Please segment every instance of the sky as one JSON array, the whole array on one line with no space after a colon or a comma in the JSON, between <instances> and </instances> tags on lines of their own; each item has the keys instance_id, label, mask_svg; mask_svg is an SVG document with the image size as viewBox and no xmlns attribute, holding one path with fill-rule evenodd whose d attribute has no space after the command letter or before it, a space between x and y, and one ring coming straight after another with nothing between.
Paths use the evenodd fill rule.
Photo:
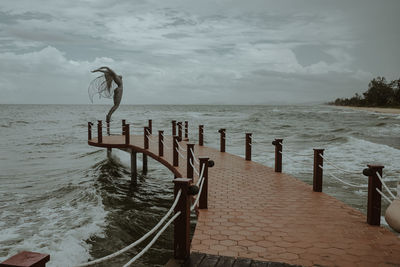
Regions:
<instances>
[{"instance_id":1,"label":"sky","mask_svg":"<svg viewBox=\"0 0 400 267\"><path fill-rule=\"evenodd\" d=\"M380 75L390 80L400 78L400 55L399 51L400 35L400 0L279 0L200 0L83 0L79 1L61 0L0 0L0 104L89 104L88 87L91 81L98 76L89 71L102 66L108 66L123 77L124 88L122 104L285 104L322 103L340 97L348 97L366 90L371 79ZM94 98L96 104L111 104L113 100Z\"/></svg>"}]
</instances>

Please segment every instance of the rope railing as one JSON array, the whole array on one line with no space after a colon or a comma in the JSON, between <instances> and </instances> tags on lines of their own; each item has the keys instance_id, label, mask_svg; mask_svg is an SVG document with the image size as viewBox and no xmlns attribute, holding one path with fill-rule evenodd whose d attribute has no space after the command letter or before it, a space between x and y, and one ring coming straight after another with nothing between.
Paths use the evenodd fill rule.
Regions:
<instances>
[{"instance_id":1,"label":"rope railing","mask_svg":"<svg viewBox=\"0 0 400 267\"><path fill-rule=\"evenodd\" d=\"M321 154L318 155L323 159L331 166L341 171L352 174L358 174L362 173L358 171L352 171L346 170L342 168L339 167L330 161L325 157Z\"/></svg>"},{"instance_id":2,"label":"rope railing","mask_svg":"<svg viewBox=\"0 0 400 267\"><path fill-rule=\"evenodd\" d=\"M191 211L193 211L196 207L200 199L200 196L203 188L204 180L205 179L200 179L199 178L199 182L201 180L200 187L199 186L199 191L198 193L195 201L190 208Z\"/></svg>"},{"instance_id":3,"label":"rope railing","mask_svg":"<svg viewBox=\"0 0 400 267\"><path fill-rule=\"evenodd\" d=\"M397 198L395 196L391 191L383 180L382 176L378 173L380 172L376 172L378 178L381 182L384 187L393 199Z\"/></svg>"},{"instance_id":4,"label":"rope railing","mask_svg":"<svg viewBox=\"0 0 400 267\"><path fill-rule=\"evenodd\" d=\"M392 203L392 199L391 201L390 198L387 197L382 191L377 188L376 187L376 191L390 204Z\"/></svg>"},{"instance_id":5,"label":"rope railing","mask_svg":"<svg viewBox=\"0 0 400 267\"><path fill-rule=\"evenodd\" d=\"M170 149L170 147L165 144L163 140L160 140L164 146L168 149Z\"/></svg>"},{"instance_id":6,"label":"rope railing","mask_svg":"<svg viewBox=\"0 0 400 267\"><path fill-rule=\"evenodd\" d=\"M347 182L330 173L328 173L331 177L337 180L346 185L351 187L362 188L366 188L367 186L362 185L358 185ZM320 165L319 164L319 168L324 169L324 167Z\"/></svg>"},{"instance_id":7,"label":"rope railing","mask_svg":"<svg viewBox=\"0 0 400 267\"><path fill-rule=\"evenodd\" d=\"M131 244L120 250L114 253L96 260L95 260L75 266L76 267L82 267L94 265L111 259L116 257L133 248L145 240L150 236L161 226L174 210L182 193L182 190L179 190L175 198L174 202L169 210L159 222L148 232L139 239Z\"/></svg>"},{"instance_id":8,"label":"rope railing","mask_svg":"<svg viewBox=\"0 0 400 267\"><path fill-rule=\"evenodd\" d=\"M190 149L190 151L193 157L193 159L195 163L199 164L199 160L198 162L197 160L194 153L193 149Z\"/></svg>"},{"instance_id":9,"label":"rope railing","mask_svg":"<svg viewBox=\"0 0 400 267\"><path fill-rule=\"evenodd\" d=\"M187 150L182 147L176 139L175 143L176 142L180 150L183 150L181 151L187 152Z\"/></svg>"},{"instance_id":10,"label":"rope railing","mask_svg":"<svg viewBox=\"0 0 400 267\"><path fill-rule=\"evenodd\" d=\"M198 182L197 180L196 186L199 186L200 182L201 184L201 180L203 180L204 176L203 178L205 168L204 164L200 172Z\"/></svg>"},{"instance_id":11,"label":"rope railing","mask_svg":"<svg viewBox=\"0 0 400 267\"><path fill-rule=\"evenodd\" d=\"M175 149L179 155L182 159L185 159L184 155L180 152L178 148L175 148Z\"/></svg>"},{"instance_id":12,"label":"rope railing","mask_svg":"<svg viewBox=\"0 0 400 267\"><path fill-rule=\"evenodd\" d=\"M189 159L189 162L190 164L193 168L193 170L196 174L197 175L199 176L199 173L196 169L195 165L193 163L192 159Z\"/></svg>"},{"instance_id":13,"label":"rope railing","mask_svg":"<svg viewBox=\"0 0 400 267\"><path fill-rule=\"evenodd\" d=\"M151 247L157 240L160 236L166 229L181 213L182 212L178 211L161 229L154 237L144 249L127 263L124 265L123 266L123 267L127 267L134 263L134 262L150 249Z\"/></svg>"}]
</instances>

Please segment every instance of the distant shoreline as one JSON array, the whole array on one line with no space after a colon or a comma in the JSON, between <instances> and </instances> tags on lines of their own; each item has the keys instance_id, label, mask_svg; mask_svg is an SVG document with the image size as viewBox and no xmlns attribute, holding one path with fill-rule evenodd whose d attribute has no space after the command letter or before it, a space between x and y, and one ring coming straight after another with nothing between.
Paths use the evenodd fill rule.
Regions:
<instances>
[{"instance_id":1,"label":"distant shoreline","mask_svg":"<svg viewBox=\"0 0 400 267\"><path fill-rule=\"evenodd\" d=\"M366 111L382 113L391 114L400 114L400 108L391 108L373 107L365 107L347 106L340 106L332 105L332 106L340 108L344 108L358 110L362 110Z\"/></svg>"}]
</instances>

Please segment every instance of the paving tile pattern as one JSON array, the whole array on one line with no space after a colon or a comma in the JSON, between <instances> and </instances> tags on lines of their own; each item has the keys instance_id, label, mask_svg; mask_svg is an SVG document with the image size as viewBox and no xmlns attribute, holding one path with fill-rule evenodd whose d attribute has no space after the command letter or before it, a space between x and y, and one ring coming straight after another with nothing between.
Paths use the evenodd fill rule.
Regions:
<instances>
[{"instance_id":1,"label":"paving tile pattern","mask_svg":"<svg viewBox=\"0 0 400 267\"><path fill-rule=\"evenodd\" d=\"M196 227L192 241L191 251L222 256L246 258L262 261L281 262L306 266L400 266L400 239L386 228L367 225L365 215L340 201L324 193L313 192L312 187L286 174L276 173L270 168L228 153L222 153L215 149L195 145L195 156L207 156L215 161L215 166L209 169L209 187L208 210L200 210ZM186 177L186 160L180 159L180 167L172 168L172 151L165 149L165 157L154 157L175 172L177 176ZM103 138L104 146L115 146L122 141L122 137L113 136ZM130 145L136 149L143 148L143 136L132 136ZM157 156L158 148L156 143L150 142L150 149L146 152ZM165 143L172 148L172 142L169 138ZM88 143L96 146L96 138ZM180 143L185 148L185 142Z\"/></svg>"}]
</instances>

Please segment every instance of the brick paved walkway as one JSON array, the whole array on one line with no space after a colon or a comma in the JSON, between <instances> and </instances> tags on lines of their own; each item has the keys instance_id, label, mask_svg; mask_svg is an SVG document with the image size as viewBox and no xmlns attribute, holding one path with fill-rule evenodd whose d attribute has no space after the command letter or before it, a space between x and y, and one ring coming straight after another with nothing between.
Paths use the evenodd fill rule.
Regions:
<instances>
[{"instance_id":1,"label":"brick paved walkway","mask_svg":"<svg viewBox=\"0 0 400 267\"><path fill-rule=\"evenodd\" d=\"M400 238L385 228L367 225L365 215L340 201L323 193L312 192L312 187L288 175L276 173L270 168L228 153L221 153L215 149L195 145L195 156L207 156L215 161L215 166L209 169L209 187L208 210L200 210L193 238L191 251L195 252L225 256L248 258L261 261L283 262L308 266L316 265L329 266L400 266ZM178 175L184 177L186 173L186 160L180 159L180 166L176 168L172 167L172 151L164 149L166 157L158 158L158 145L150 141L150 149L145 152L168 167ZM124 144L124 138L120 136L104 136L103 147L115 147ZM143 136L131 136L131 144L139 152L143 151ZM166 138L166 144L172 148L172 141ZM89 144L98 146L95 138ZM185 148L185 142L180 143Z\"/></svg>"}]
</instances>

